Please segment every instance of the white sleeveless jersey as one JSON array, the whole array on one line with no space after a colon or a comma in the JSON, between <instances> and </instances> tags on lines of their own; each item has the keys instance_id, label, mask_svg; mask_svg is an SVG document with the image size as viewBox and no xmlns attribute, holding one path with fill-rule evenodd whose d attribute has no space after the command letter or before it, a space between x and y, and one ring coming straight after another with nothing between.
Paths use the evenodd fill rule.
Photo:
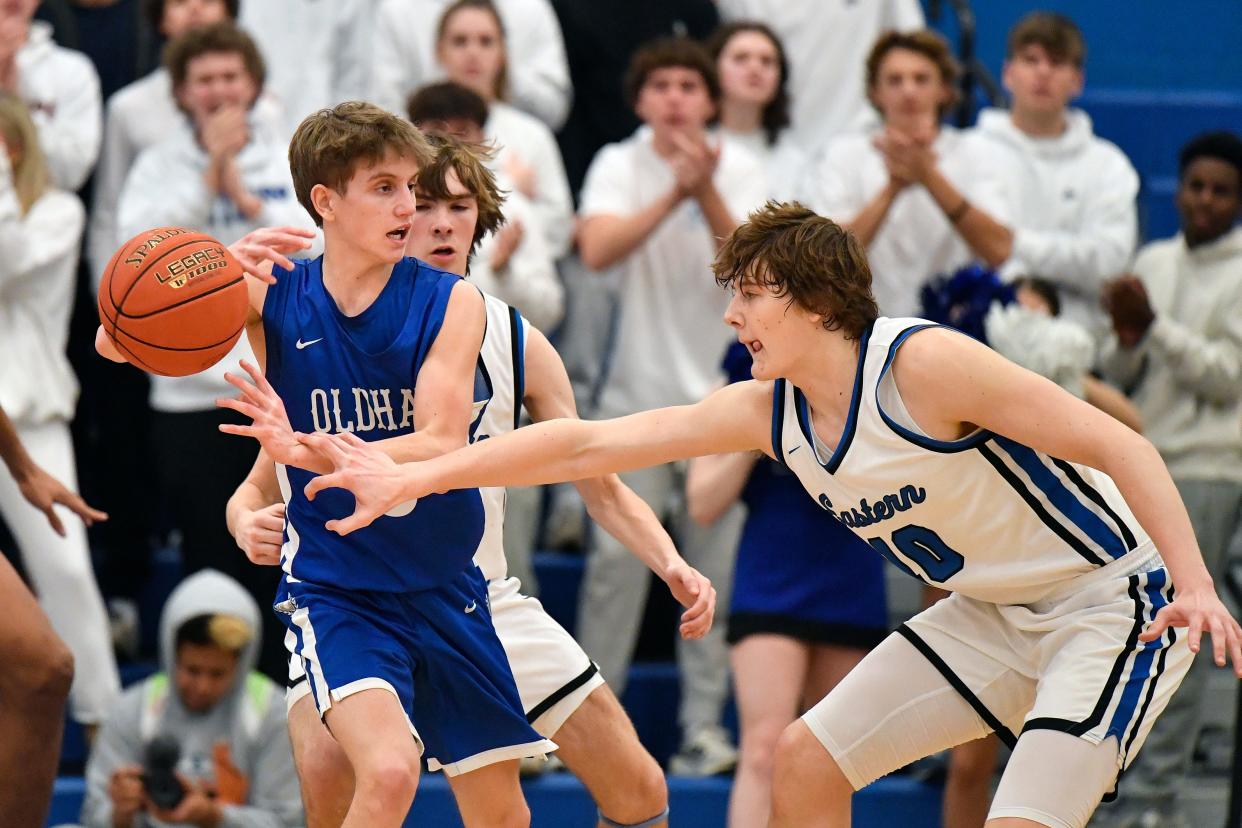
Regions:
<instances>
[{"instance_id":1,"label":"white sleeveless jersey","mask_svg":"<svg viewBox=\"0 0 1242 828\"><path fill-rule=\"evenodd\" d=\"M1003 436L982 430L950 443L923 435L907 412L889 370L898 348L910 334L934 325L923 320L879 318L862 338L849 415L835 451L817 451L808 402L801 391L783 379L775 381L772 437L774 453L795 473L809 493L828 511L899 568L924 581L986 602L1020 605L1041 599L1069 580L1151 544L1111 479L1102 472L1045 455Z\"/></svg>"},{"instance_id":2,"label":"white sleeveless jersey","mask_svg":"<svg viewBox=\"0 0 1242 828\"><path fill-rule=\"evenodd\" d=\"M489 391L489 398L472 426L471 443L510 432L516 428L521 414L521 402L524 397L524 350L529 323L514 308L485 292L486 328L480 352L479 368ZM503 527L506 492L504 487L479 488L485 515L484 532L474 559L487 581L503 578L508 574L503 545Z\"/></svg>"}]
</instances>

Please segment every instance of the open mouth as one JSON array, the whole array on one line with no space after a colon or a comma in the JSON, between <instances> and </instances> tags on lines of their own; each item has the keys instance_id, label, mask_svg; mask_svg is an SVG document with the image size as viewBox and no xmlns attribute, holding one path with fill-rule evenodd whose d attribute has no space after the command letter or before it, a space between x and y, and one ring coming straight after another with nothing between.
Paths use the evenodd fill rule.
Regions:
<instances>
[{"instance_id":1,"label":"open mouth","mask_svg":"<svg viewBox=\"0 0 1242 828\"><path fill-rule=\"evenodd\" d=\"M743 343L748 350L752 355L756 354L761 351L763 347L761 342L757 340L753 340L749 341L743 341Z\"/></svg>"},{"instance_id":2,"label":"open mouth","mask_svg":"<svg viewBox=\"0 0 1242 828\"><path fill-rule=\"evenodd\" d=\"M410 228L409 223L398 227L390 231L386 235L392 240L404 243L409 234Z\"/></svg>"},{"instance_id":3,"label":"open mouth","mask_svg":"<svg viewBox=\"0 0 1242 828\"><path fill-rule=\"evenodd\" d=\"M439 258L452 258L456 253L455 249L451 246L445 245L434 248L431 252L431 256Z\"/></svg>"}]
</instances>

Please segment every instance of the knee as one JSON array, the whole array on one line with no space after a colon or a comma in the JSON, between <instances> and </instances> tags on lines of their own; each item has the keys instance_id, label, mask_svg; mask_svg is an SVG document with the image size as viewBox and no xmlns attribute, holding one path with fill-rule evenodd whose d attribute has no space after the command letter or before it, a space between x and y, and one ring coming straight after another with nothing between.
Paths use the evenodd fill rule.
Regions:
<instances>
[{"instance_id":1,"label":"knee","mask_svg":"<svg viewBox=\"0 0 1242 828\"><path fill-rule=\"evenodd\" d=\"M302 787L307 799L328 800L336 798L339 792L344 790L352 793L354 782L353 769L341 747L333 739L323 739L310 750L301 750L296 753L296 765ZM348 806L349 794L344 800Z\"/></svg>"},{"instance_id":2,"label":"knee","mask_svg":"<svg viewBox=\"0 0 1242 828\"><path fill-rule=\"evenodd\" d=\"M664 773L654 759L644 751L643 761L626 775L626 784L616 789L617 796L608 797L608 801L597 802L601 814L609 820L620 825L628 825L642 823L664 812L668 806L668 791Z\"/></svg>"},{"instance_id":3,"label":"knee","mask_svg":"<svg viewBox=\"0 0 1242 828\"><path fill-rule=\"evenodd\" d=\"M743 771L765 779L771 779L777 745L783 730L765 725L756 725L747 731L743 731L740 748L739 763Z\"/></svg>"},{"instance_id":4,"label":"knee","mask_svg":"<svg viewBox=\"0 0 1242 828\"><path fill-rule=\"evenodd\" d=\"M995 768L996 751L990 741L982 740L961 745L951 750L949 754L948 776L947 783L961 787L979 787L989 784Z\"/></svg>"},{"instance_id":5,"label":"knee","mask_svg":"<svg viewBox=\"0 0 1242 828\"><path fill-rule=\"evenodd\" d=\"M853 792L853 786L835 761L802 721L798 720L786 727L777 741L773 757L772 798L774 813L780 813L783 808L806 799L826 797L832 803L848 801Z\"/></svg>"},{"instance_id":6,"label":"knee","mask_svg":"<svg viewBox=\"0 0 1242 828\"><path fill-rule=\"evenodd\" d=\"M37 659L31 659L18 674L18 686L14 689L23 699L23 707L50 707L60 710L68 697L75 673L73 654L59 639L52 639L52 643L41 650Z\"/></svg>"},{"instance_id":7,"label":"knee","mask_svg":"<svg viewBox=\"0 0 1242 828\"><path fill-rule=\"evenodd\" d=\"M407 807L413 799L418 782L420 767L417 759L398 752L393 752L389 754L372 757L365 768L357 770L357 793L370 801L381 803L386 807L398 806Z\"/></svg>"}]
</instances>

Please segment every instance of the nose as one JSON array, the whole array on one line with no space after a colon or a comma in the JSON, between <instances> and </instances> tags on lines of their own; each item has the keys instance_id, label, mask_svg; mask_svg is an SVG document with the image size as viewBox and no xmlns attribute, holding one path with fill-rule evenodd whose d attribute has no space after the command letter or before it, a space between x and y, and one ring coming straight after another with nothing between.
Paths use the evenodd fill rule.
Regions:
<instances>
[{"instance_id":1,"label":"nose","mask_svg":"<svg viewBox=\"0 0 1242 828\"><path fill-rule=\"evenodd\" d=\"M405 188L400 188L400 192L397 200L394 206L394 213L401 218L407 218L414 213L416 205L416 200L413 192Z\"/></svg>"},{"instance_id":2,"label":"nose","mask_svg":"<svg viewBox=\"0 0 1242 828\"><path fill-rule=\"evenodd\" d=\"M740 329L742 323L742 319L739 307L739 296L735 293L731 299L725 311L723 319L725 323L731 327Z\"/></svg>"}]
</instances>

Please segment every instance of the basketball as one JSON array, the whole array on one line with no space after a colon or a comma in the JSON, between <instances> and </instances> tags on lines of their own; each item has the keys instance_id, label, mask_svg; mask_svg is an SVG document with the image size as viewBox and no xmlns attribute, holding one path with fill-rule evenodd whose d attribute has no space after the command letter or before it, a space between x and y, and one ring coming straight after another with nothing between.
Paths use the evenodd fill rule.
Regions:
<instances>
[{"instance_id":1,"label":"basketball","mask_svg":"<svg viewBox=\"0 0 1242 828\"><path fill-rule=\"evenodd\" d=\"M116 251L106 267L98 294L98 309L103 328L115 347L134 365L152 373L168 376L186 376L205 370L220 361L232 348L243 331L249 301L242 267L222 243L208 235L183 228L160 227L137 234Z\"/></svg>"}]
</instances>

